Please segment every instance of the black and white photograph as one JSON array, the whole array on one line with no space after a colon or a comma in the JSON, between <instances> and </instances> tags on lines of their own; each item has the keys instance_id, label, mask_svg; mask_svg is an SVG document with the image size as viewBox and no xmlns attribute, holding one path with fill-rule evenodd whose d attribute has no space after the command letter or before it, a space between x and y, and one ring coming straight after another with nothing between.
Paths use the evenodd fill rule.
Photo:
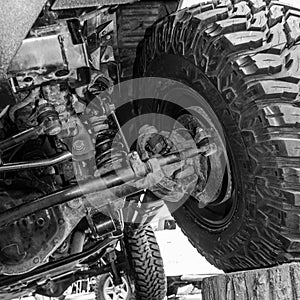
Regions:
<instances>
[{"instance_id":1,"label":"black and white photograph","mask_svg":"<svg viewBox=\"0 0 300 300\"><path fill-rule=\"evenodd\" d=\"M300 300L300 0L0 0L0 300Z\"/></svg>"}]
</instances>

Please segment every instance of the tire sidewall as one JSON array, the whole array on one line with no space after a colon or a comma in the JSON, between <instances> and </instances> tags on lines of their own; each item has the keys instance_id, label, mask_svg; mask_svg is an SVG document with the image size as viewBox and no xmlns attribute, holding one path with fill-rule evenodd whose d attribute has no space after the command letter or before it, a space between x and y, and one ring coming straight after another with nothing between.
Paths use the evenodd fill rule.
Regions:
<instances>
[{"instance_id":1,"label":"tire sidewall","mask_svg":"<svg viewBox=\"0 0 300 300\"><path fill-rule=\"evenodd\" d=\"M238 126L238 124L232 115L229 106L215 87L207 78L200 69L188 61L177 55L167 54L154 58L143 77L163 77L178 81L187 85L197 92L201 96L204 98L217 116L223 127L225 134L227 149L230 153L229 158L231 158L231 166L234 179L234 189L232 195L235 204L234 213L230 221L224 226L217 229L213 229L203 225L201 222L192 223L185 218L191 199L188 200L175 211L173 215L184 231L193 233L200 236L195 239L199 241L203 253L210 253L219 248L223 241L229 240L239 236L243 232L244 235L249 233L248 224L247 196L243 182L243 173L248 175L251 162L247 152L247 149L244 143L242 133ZM195 103L184 103L184 109L191 105L195 105ZM171 84L169 87L164 90L166 94L173 88ZM165 111L161 111L161 115L167 113L168 108L165 106ZM236 134L232 135L228 130L228 126ZM153 89L154 87L149 85L143 88ZM243 152L243 160L237 159ZM209 255L205 255L211 262ZM168 205L173 209L173 204Z\"/></svg>"}]
</instances>

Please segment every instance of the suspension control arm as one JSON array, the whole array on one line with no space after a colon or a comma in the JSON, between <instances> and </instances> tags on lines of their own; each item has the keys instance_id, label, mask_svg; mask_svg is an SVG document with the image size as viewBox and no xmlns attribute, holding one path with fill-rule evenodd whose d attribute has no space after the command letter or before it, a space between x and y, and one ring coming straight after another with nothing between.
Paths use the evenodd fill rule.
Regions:
<instances>
[{"instance_id":1,"label":"suspension control arm","mask_svg":"<svg viewBox=\"0 0 300 300\"><path fill-rule=\"evenodd\" d=\"M25 170L36 168L46 167L55 165L66 161L72 159L72 156L73 157L71 152L65 152L53 158L44 159L35 161L28 161L11 163L0 165L0 173L5 172L13 171L17 171L27 169Z\"/></svg>"},{"instance_id":2,"label":"suspension control arm","mask_svg":"<svg viewBox=\"0 0 300 300\"><path fill-rule=\"evenodd\" d=\"M47 209L56 205L60 205L81 197L87 197L92 194L99 192L102 194L96 195L100 201L105 201L109 198L110 201L128 196L141 190L149 188L147 180L143 180L138 186L138 188L133 185L127 185L128 182L142 178L146 178L148 174L157 172L162 167L176 163L182 160L194 157L200 154L198 149L192 149L181 152L170 154L164 157L151 159L145 163L141 162L138 155L135 152L131 161L140 161L136 164L134 163L127 167L117 170L116 173L109 174L105 176L82 182L79 184L34 200L31 202L18 206L3 212L0 215L0 227L4 226L26 216L41 210Z\"/></svg>"},{"instance_id":3,"label":"suspension control arm","mask_svg":"<svg viewBox=\"0 0 300 300\"><path fill-rule=\"evenodd\" d=\"M31 128L23 132L17 134L5 140L0 142L0 151L3 152L8 150L12 148L13 147L26 142L27 141L31 139L35 139L36 138L43 133L44 129L43 130L43 126L36 126L38 127Z\"/></svg>"}]
</instances>

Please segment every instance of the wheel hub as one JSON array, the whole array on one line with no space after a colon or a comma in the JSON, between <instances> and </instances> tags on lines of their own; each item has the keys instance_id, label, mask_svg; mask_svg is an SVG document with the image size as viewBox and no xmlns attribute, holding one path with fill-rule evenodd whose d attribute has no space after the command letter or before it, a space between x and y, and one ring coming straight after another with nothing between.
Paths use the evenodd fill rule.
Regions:
<instances>
[{"instance_id":1,"label":"wheel hub","mask_svg":"<svg viewBox=\"0 0 300 300\"><path fill-rule=\"evenodd\" d=\"M226 190L225 195L218 203L222 203L229 199L232 189L232 185L231 174L229 164L229 160L227 156L226 149L224 142L225 138L222 138L222 132L219 131L206 112L201 107L191 107L186 110L190 113L182 114L178 119L175 127L182 126L186 129L196 143L197 148L201 148L205 151L201 159L201 166L202 170L205 169L205 180L204 182L199 179L196 187L191 195L198 200L200 209L216 201L221 192L224 192L224 180L226 180L225 186Z\"/></svg>"},{"instance_id":2,"label":"wheel hub","mask_svg":"<svg viewBox=\"0 0 300 300\"><path fill-rule=\"evenodd\" d=\"M145 125L140 129L138 143L138 151L142 159L146 160L152 157L163 156L169 153L175 152L179 152L185 149L194 149L199 150L200 156L189 159L184 159L176 166L168 169L164 168L164 176L150 189L158 198L171 202L180 202L186 193L192 196L198 201L200 209L216 201L217 198L224 189L224 178L226 178L226 197L223 197L222 201L226 201L231 193L231 178L226 150L221 136L207 114L200 107L190 107L177 119L171 132L159 131L153 126Z\"/></svg>"},{"instance_id":3,"label":"wheel hub","mask_svg":"<svg viewBox=\"0 0 300 300\"><path fill-rule=\"evenodd\" d=\"M110 277L109 277L106 282L104 286L104 290L105 300L127 300L129 296L129 285L127 281L123 276L122 279L122 284L116 286L114 283L112 278Z\"/></svg>"}]
</instances>

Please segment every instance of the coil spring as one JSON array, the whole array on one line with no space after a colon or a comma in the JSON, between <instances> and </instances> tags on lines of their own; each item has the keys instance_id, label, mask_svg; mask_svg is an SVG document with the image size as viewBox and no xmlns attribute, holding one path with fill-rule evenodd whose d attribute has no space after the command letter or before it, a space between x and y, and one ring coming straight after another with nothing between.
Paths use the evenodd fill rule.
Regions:
<instances>
[{"instance_id":1,"label":"coil spring","mask_svg":"<svg viewBox=\"0 0 300 300\"><path fill-rule=\"evenodd\" d=\"M105 115L100 117L96 116L90 119L92 124L93 130L96 136L95 152L96 152L95 156L96 164L98 170L102 169L104 173L120 167L121 162L127 154L124 150L124 145L121 137L118 133L118 130L113 128L114 124L110 124L114 121L109 120Z\"/></svg>"}]
</instances>

